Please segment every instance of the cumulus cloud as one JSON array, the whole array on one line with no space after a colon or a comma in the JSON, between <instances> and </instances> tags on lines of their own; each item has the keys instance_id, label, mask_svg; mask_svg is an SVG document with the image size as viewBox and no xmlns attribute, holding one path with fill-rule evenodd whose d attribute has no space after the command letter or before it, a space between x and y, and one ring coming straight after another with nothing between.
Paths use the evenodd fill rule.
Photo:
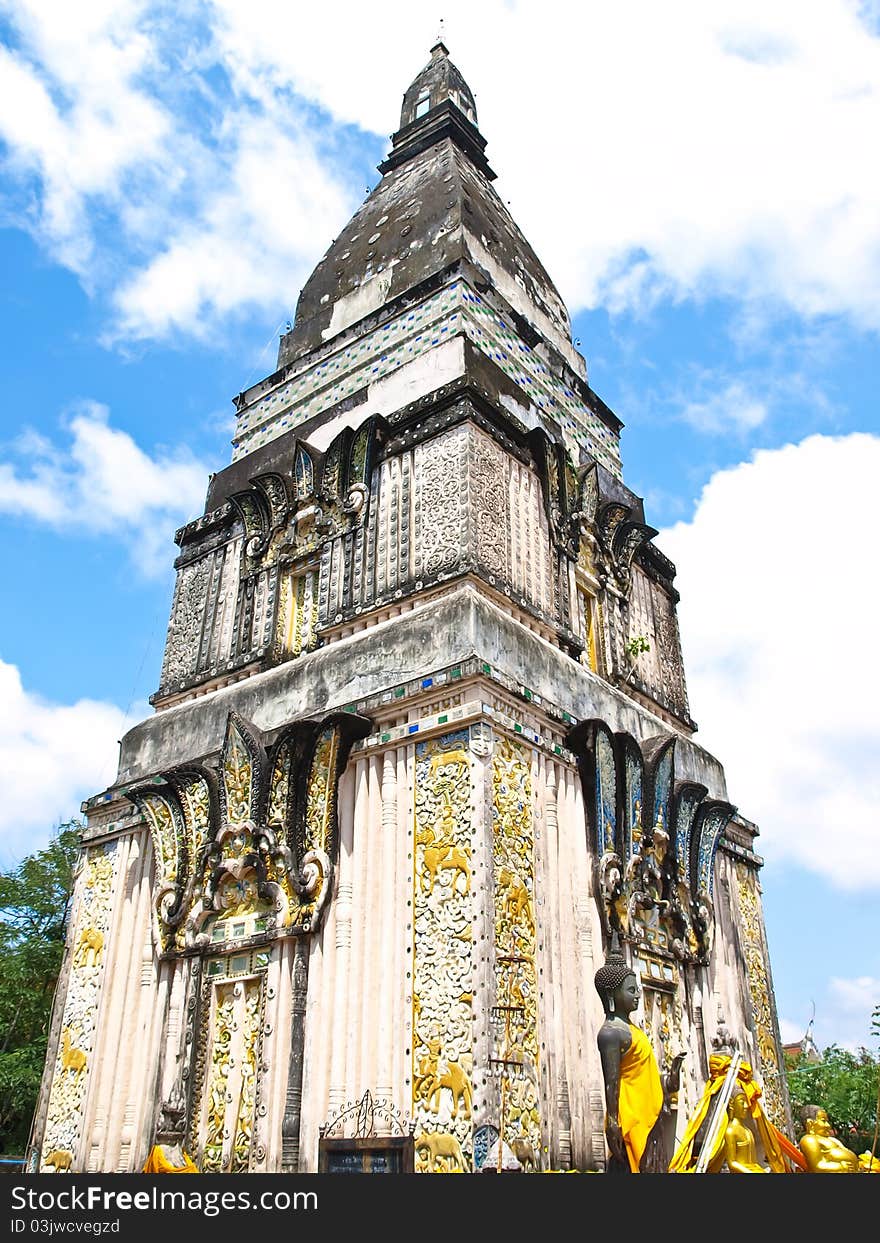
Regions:
<instances>
[{"instance_id":1,"label":"cumulus cloud","mask_svg":"<svg viewBox=\"0 0 880 1243\"><path fill-rule=\"evenodd\" d=\"M744 385L738 382L732 382L725 388L703 401L688 402L682 411L681 418L699 431L710 433L723 433L731 430L743 433L751 432L767 419L768 408L765 402L749 394Z\"/></svg>"},{"instance_id":2,"label":"cumulus cloud","mask_svg":"<svg viewBox=\"0 0 880 1243\"><path fill-rule=\"evenodd\" d=\"M94 237L87 213L97 201L117 202L140 183L142 171L159 158L171 123L164 107L142 80L151 65L153 47L145 27L149 6L144 0L102 0L86 5L61 5L41 0L12 5L3 0L0 11L6 11L19 33L19 47L0 47L0 136L7 147L7 171L24 179L37 177L41 191L35 213L31 202L19 220L34 229L60 260L85 277L94 255Z\"/></svg>"},{"instance_id":3,"label":"cumulus cloud","mask_svg":"<svg viewBox=\"0 0 880 1243\"><path fill-rule=\"evenodd\" d=\"M873 1048L877 1040L871 1030L871 1020L874 1009L880 1004L880 979L867 975L852 978L830 977L819 985L814 1006L815 1024L810 1033L820 1051L832 1044L856 1053L863 1048ZM799 1022L780 1016L780 1033L784 1043L799 1042L804 1036L809 1021L806 1014Z\"/></svg>"},{"instance_id":4,"label":"cumulus cloud","mask_svg":"<svg viewBox=\"0 0 880 1243\"><path fill-rule=\"evenodd\" d=\"M854 1049L867 1044L871 1038L868 1030L870 1018L874 1010L880 1003L880 979L869 976L862 976L852 979L833 977L829 982L829 996L840 1027L849 1034L844 1045Z\"/></svg>"},{"instance_id":5,"label":"cumulus cloud","mask_svg":"<svg viewBox=\"0 0 880 1243\"><path fill-rule=\"evenodd\" d=\"M209 470L183 451L160 451L151 457L125 432L110 426L107 408L93 402L81 403L68 422L69 443L63 447L34 432L25 432L15 441L0 450L0 512L26 517L66 532L112 535L123 540L138 568L149 576L167 571L168 553L175 527L201 513Z\"/></svg>"},{"instance_id":6,"label":"cumulus cloud","mask_svg":"<svg viewBox=\"0 0 880 1243\"><path fill-rule=\"evenodd\" d=\"M718 293L784 305L806 315L841 313L874 328L880 327L880 185L863 153L871 149L880 119L880 39L848 0L807 7L792 0L768 6L753 0L706 4L682 0L660 6L645 0L622 6L552 0L542 5L453 0L443 8L451 54L476 93L480 123L501 191L574 310L601 304L617 310L648 307L661 298ZM345 9L346 40L326 38L332 8L293 11L280 0L215 0L217 41L226 64L239 83L288 84L343 122L386 134L397 125L401 94L424 60L434 33L425 16L401 0Z\"/></svg>"},{"instance_id":7,"label":"cumulus cloud","mask_svg":"<svg viewBox=\"0 0 880 1243\"><path fill-rule=\"evenodd\" d=\"M23 686L18 668L0 659L0 781L5 794L0 807L0 866L7 867L46 843L55 825L80 814L81 801L107 786L115 778L119 739L133 720L112 704L84 699L70 705L57 704L28 692ZM147 705L135 709L139 717L147 714Z\"/></svg>"},{"instance_id":8,"label":"cumulus cloud","mask_svg":"<svg viewBox=\"0 0 880 1243\"><path fill-rule=\"evenodd\" d=\"M172 232L166 246L123 284L114 298L122 319L115 332L124 337L161 337L178 330L209 338L218 319L249 306L291 308L315 261L315 240L329 241L328 230L343 224L356 205L326 174L310 141L282 131L276 124L244 115L236 117L227 174L218 180L219 188L209 191L198 220L187 220Z\"/></svg>"},{"instance_id":9,"label":"cumulus cloud","mask_svg":"<svg viewBox=\"0 0 880 1243\"><path fill-rule=\"evenodd\" d=\"M847 891L880 889L880 854L877 850L877 808L880 803L880 727L876 707L880 693L880 664L873 654L873 621L880 606L880 589L870 548L877 478L880 474L880 438L865 433L841 437L813 436L777 450L756 452L750 461L714 475L703 491L692 519L663 530L656 541L678 566L679 613L692 712L700 727L697 739L724 762L731 800L761 828L760 848L767 858L797 861Z\"/></svg>"},{"instance_id":10,"label":"cumulus cloud","mask_svg":"<svg viewBox=\"0 0 880 1243\"><path fill-rule=\"evenodd\" d=\"M614 310L649 308L659 300L719 294L808 316L843 315L861 327L880 329L880 183L868 158L880 125L880 39L867 11L846 0L805 7L796 0L729 0L579 4L451 1L444 9L450 52L472 86L501 192L574 310L602 305ZM353 126L382 139L397 127L403 89L426 61L436 19L404 0L378 0L372 5L291 6L283 0L206 0L172 10L159 0L60 8L43 0L0 1L9 10L16 43L0 53L0 128L19 198L19 216L59 258L109 293L120 317L114 332L146 338L180 330L197 334L243 306L288 311L309 266L315 263L361 192L363 176L344 156Z\"/></svg>"}]
</instances>

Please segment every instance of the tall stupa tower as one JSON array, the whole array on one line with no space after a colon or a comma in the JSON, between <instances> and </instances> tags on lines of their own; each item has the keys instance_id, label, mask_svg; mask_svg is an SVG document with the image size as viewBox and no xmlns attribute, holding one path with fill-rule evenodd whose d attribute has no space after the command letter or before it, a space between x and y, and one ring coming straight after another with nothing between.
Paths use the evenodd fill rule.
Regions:
<instances>
[{"instance_id":1,"label":"tall stupa tower","mask_svg":"<svg viewBox=\"0 0 880 1243\"><path fill-rule=\"evenodd\" d=\"M481 1170L496 1154L552 1168L603 1169L606 1158L597 1031L604 1017L592 981L614 931L642 981L644 1026L663 1066L685 1052L678 1121L701 1095L717 1030L730 1029L761 1078L768 1115L786 1130L787 1104L752 825L730 801L721 764L694 741L677 626L673 564L654 546L641 501L623 482L618 419L591 389L560 293L495 190L471 90L440 41L407 92L380 180L307 279L272 375L238 395L232 462L209 479L204 512L177 532L176 586L154 714L123 737L116 782L83 806L88 820L30 1159L33 1170L140 1171L162 1121L176 1120L201 1171L265 1172L347 1167Z\"/></svg>"}]
</instances>

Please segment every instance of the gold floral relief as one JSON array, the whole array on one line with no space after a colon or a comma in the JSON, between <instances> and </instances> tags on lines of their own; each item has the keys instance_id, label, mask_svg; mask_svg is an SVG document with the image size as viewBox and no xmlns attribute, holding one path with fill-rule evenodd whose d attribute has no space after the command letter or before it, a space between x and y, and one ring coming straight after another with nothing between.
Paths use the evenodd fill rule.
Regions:
<instances>
[{"instance_id":1,"label":"gold floral relief","mask_svg":"<svg viewBox=\"0 0 880 1243\"><path fill-rule=\"evenodd\" d=\"M418 1170L433 1173L449 1168L449 1153L455 1153L455 1166L472 1167L472 1111L473 1038L471 962L472 924L471 891L471 794L467 731L458 731L416 746L414 825L415 857L413 897L413 1094L412 1115L418 1136L430 1136L419 1149Z\"/></svg>"},{"instance_id":2,"label":"gold floral relief","mask_svg":"<svg viewBox=\"0 0 880 1243\"><path fill-rule=\"evenodd\" d=\"M223 761L223 780L226 793L227 811L227 821L231 824L248 821L250 817L253 774L251 755L239 730L230 721Z\"/></svg>"},{"instance_id":3,"label":"gold floral relief","mask_svg":"<svg viewBox=\"0 0 880 1243\"><path fill-rule=\"evenodd\" d=\"M41 1167L52 1154L69 1154L71 1164L80 1140L86 1090L96 1038L96 1020L105 964L105 949L110 927L117 852L113 842L89 849L80 881L72 954L59 1043L51 1086L41 1153ZM53 1162L56 1171L63 1167Z\"/></svg>"},{"instance_id":4,"label":"gold floral relief","mask_svg":"<svg viewBox=\"0 0 880 1243\"><path fill-rule=\"evenodd\" d=\"M756 878L750 868L739 860L735 865L735 871L741 916L741 929L748 982L756 1033L764 1099L768 1116L776 1126L785 1129L786 1117L771 997L761 933L761 920Z\"/></svg>"},{"instance_id":5,"label":"gold floral relief","mask_svg":"<svg viewBox=\"0 0 880 1243\"><path fill-rule=\"evenodd\" d=\"M505 1144L511 1145L517 1139L530 1142L535 1153L541 1150L541 1130L539 1104L539 1057L537 995L534 853L531 765L531 751L503 736L496 743L492 766L493 807L494 927L496 970L496 1006L501 1007L495 1038L495 1056L500 1063L522 1061L522 1069L514 1067L505 1086L503 1127Z\"/></svg>"},{"instance_id":6,"label":"gold floral relief","mask_svg":"<svg viewBox=\"0 0 880 1243\"><path fill-rule=\"evenodd\" d=\"M173 884L177 881L178 861L178 844L176 836L174 818L170 805L162 796L154 794L145 794L140 801L147 815L160 875L160 881Z\"/></svg>"},{"instance_id":7,"label":"gold floral relief","mask_svg":"<svg viewBox=\"0 0 880 1243\"><path fill-rule=\"evenodd\" d=\"M267 824L274 829L284 828L287 823L290 787L291 761L291 751L289 743L284 743L275 758L271 778L267 814Z\"/></svg>"},{"instance_id":8,"label":"gold floral relief","mask_svg":"<svg viewBox=\"0 0 880 1243\"><path fill-rule=\"evenodd\" d=\"M313 570L299 570L282 574L280 581L278 615L274 645L275 658L295 657L315 647L318 612L317 573Z\"/></svg>"},{"instance_id":9,"label":"gold floral relief","mask_svg":"<svg viewBox=\"0 0 880 1243\"><path fill-rule=\"evenodd\" d=\"M253 1136L257 1073L259 1063L262 1002L262 976L243 979L228 980L215 984L213 1012L203 1091L202 1130L203 1134L201 1170L207 1173L245 1173L249 1165Z\"/></svg>"},{"instance_id":10,"label":"gold floral relief","mask_svg":"<svg viewBox=\"0 0 880 1243\"><path fill-rule=\"evenodd\" d=\"M210 802L207 782L202 777L193 777L188 780L181 790L181 798L184 808L187 836L187 847L190 869L195 868L201 851L207 839L210 828Z\"/></svg>"},{"instance_id":11,"label":"gold floral relief","mask_svg":"<svg viewBox=\"0 0 880 1243\"><path fill-rule=\"evenodd\" d=\"M332 855L332 844L331 840L335 807L335 770L339 730L332 727L321 734L316 747L309 774L306 804L306 836L305 849L318 849Z\"/></svg>"}]
</instances>

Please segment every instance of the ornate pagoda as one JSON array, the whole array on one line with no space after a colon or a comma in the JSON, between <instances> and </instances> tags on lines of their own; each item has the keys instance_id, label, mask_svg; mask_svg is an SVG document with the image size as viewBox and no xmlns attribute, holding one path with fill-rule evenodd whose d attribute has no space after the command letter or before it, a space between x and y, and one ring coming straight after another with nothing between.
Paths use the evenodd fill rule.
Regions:
<instances>
[{"instance_id":1,"label":"ornate pagoda","mask_svg":"<svg viewBox=\"0 0 880 1243\"><path fill-rule=\"evenodd\" d=\"M204 512L177 532L176 585L154 713L122 738L116 782L83 805L87 823L30 1156L31 1170L140 1171L164 1116L179 1116L183 1146L203 1172L413 1168L425 1172L502 1167L602 1170L604 1099L595 1037L604 1015L592 983L613 931L642 981L643 1019L662 1068L684 1051L678 1126L701 1098L721 1013L760 1078L768 1117L790 1130L754 840L758 831L729 800L722 764L694 741L676 615L675 568L653 543L641 500L623 482L619 420L591 388L560 293L496 192L472 93L441 41L407 91L380 180L307 279L273 373L239 395L231 464L210 477Z\"/></svg>"}]
</instances>

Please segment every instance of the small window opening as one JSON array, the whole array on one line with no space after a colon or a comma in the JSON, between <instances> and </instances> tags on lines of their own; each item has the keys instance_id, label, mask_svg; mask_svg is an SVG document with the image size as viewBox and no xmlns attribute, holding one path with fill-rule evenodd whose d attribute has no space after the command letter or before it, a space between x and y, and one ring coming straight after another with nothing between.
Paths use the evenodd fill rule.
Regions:
<instances>
[{"instance_id":1,"label":"small window opening","mask_svg":"<svg viewBox=\"0 0 880 1243\"><path fill-rule=\"evenodd\" d=\"M430 105L430 95L425 95L417 101L415 109L415 117L418 118L424 115L428 112Z\"/></svg>"}]
</instances>

